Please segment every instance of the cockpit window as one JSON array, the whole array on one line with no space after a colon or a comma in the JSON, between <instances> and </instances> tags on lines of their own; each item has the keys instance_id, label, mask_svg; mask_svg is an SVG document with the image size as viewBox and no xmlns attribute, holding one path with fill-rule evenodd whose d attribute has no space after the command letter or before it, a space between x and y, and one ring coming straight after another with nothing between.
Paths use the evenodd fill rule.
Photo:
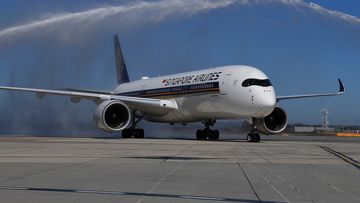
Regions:
<instances>
[{"instance_id":1,"label":"cockpit window","mask_svg":"<svg viewBox=\"0 0 360 203\"><path fill-rule=\"evenodd\" d=\"M272 86L272 85L269 79L263 79L265 80L257 79L246 79L242 84L243 87L255 86L259 86L266 87Z\"/></svg>"}]
</instances>

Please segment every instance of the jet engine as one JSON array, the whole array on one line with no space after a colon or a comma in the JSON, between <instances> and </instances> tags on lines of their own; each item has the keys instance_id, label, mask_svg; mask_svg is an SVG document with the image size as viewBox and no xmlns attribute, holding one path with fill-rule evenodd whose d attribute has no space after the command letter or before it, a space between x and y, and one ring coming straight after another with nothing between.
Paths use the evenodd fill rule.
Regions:
<instances>
[{"instance_id":1,"label":"jet engine","mask_svg":"<svg viewBox=\"0 0 360 203\"><path fill-rule=\"evenodd\" d=\"M253 122L256 126L256 130L261 133L266 134L274 134L281 133L286 128L288 123L287 118L286 112L282 109L279 107L275 107L272 113L267 116L263 118L257 119L259 118L253 118Z\"/></svg>"},{"instance_id":2,"label":"jet engine","mask_svg":"<svg viewBox=\"0 0 360 203\"><path fill-rule=\"evenodd\" d=\"M120 101L114 101L111 100L107 101L102 102L104 103L99 104L94 114L94 120L99 128L108 132L116 132L120 131L124 129L130 124L131 118L131 112L128 106L122 102Z\"/></svg>"}]
</instances>

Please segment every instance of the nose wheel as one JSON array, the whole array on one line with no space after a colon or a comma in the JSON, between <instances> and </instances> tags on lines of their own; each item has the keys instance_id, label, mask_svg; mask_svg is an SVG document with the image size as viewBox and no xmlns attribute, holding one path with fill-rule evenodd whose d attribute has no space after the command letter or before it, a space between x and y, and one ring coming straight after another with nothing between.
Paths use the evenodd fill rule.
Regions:
<instances>
[{"instance_id":1,"label":"nose wheel","mask_svg":"<svg viewBox=\"0 0 360 203\"><path fill-rule=\"evenodd\" d=\"M256 131L256 126L252 121L251 124L250 122L251 130L249 134L247 136L247 142L260 142L260 138L261 140L260 136Z\"/></svg>"},{"instance_id":2,"label":"nose wheel","mask_svg":"<svg viewBox=\"0 0 360 203\"><path fill-rule=\"evenodd\" d=\"M219 140L219 131L217 130L211 130L210 128L212 125L213 127L216 122L216 120L207 120L203 122L202 122L205 126L205 128L201 130L197 130L196 135L196 139L199 140Z\"/></svg>"},{"instance_id":3,"label":"nose wheel","mask_svg":"<svg viewBox=\"0 0 360 203\"><path fill-rule=\"evenodd\" d=\"M252 132L248 134L247 137L247 141L250 142L260 142L260 135L258 133Z\"/></svg>"}]
</instances>

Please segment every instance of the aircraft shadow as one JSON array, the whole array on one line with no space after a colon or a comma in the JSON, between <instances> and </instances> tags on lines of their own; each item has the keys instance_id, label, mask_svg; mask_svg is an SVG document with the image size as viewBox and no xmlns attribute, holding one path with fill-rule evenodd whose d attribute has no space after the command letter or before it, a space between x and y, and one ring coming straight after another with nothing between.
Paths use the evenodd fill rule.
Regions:
<instances>
[{"instance_id":1,"label":"aircraft shadow","mask_svg":"<svg viewBox=\"0 0 360 203\"><path fill-rule=\"evenodd\" d=\"M7 191L25 191L48 192L71 193L89 194L104 195L127 196L151 197L169 198L186 199L194 201L202 201L206 200L206 201L229 202L240 202L255 203L259 202L268 203L275 203L274 201L254 200L247 199L231 198L224 197L208 196L181 195L171 194L152 193L148 194L149 193L135 192L110 191L97 190L79 189L54 188L29 187L23 187L19 186L15 187L11 186L0 186L0 190Z\"/></svg>"}]
</instances>

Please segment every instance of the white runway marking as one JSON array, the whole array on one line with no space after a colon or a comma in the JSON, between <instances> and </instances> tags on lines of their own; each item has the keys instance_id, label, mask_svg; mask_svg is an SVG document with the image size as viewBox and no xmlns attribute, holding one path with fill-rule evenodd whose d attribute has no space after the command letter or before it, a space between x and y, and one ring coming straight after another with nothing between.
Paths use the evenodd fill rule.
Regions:
<instances>
[{"instance_id":1,"label":"white runway marking","mask_svg":"<svg viewBox=\"0 0 360 203\"><path fill-rule=\"evenodd\" d=\"M183 163L181 164L172 170L164 176L151 188L145 193L148 195L152 193L165 179L177 171L177 170L183 166ZM137 201L137 203L139 203L143 201L146 197L147 196L143 196L142 198Z\"/></svg>"},{"instance_id":2,"label":"white runway marking","mask_svg":"<svg viewBox=\"0 0 360 203\"><path fill-rule=\"evenodd\" d=\"M277 192L286 202L290 202L275 186L270 182L272 181L270 181L261 173L252 165L251 165L260 176L271 186L273 190Z\"/></svg>"},{"instance_id":3,"label":"white runway marking","mask_svg":"<svg viewBox=\"0 0 360 203\"><path fill-rule=\"evenodd\" d=\"M179 196L180 198L189 199L204 200L208 200L221 201L225 201L225 199L221 198L206 197L198 196Z\"/></svg>"}]
</instances>

